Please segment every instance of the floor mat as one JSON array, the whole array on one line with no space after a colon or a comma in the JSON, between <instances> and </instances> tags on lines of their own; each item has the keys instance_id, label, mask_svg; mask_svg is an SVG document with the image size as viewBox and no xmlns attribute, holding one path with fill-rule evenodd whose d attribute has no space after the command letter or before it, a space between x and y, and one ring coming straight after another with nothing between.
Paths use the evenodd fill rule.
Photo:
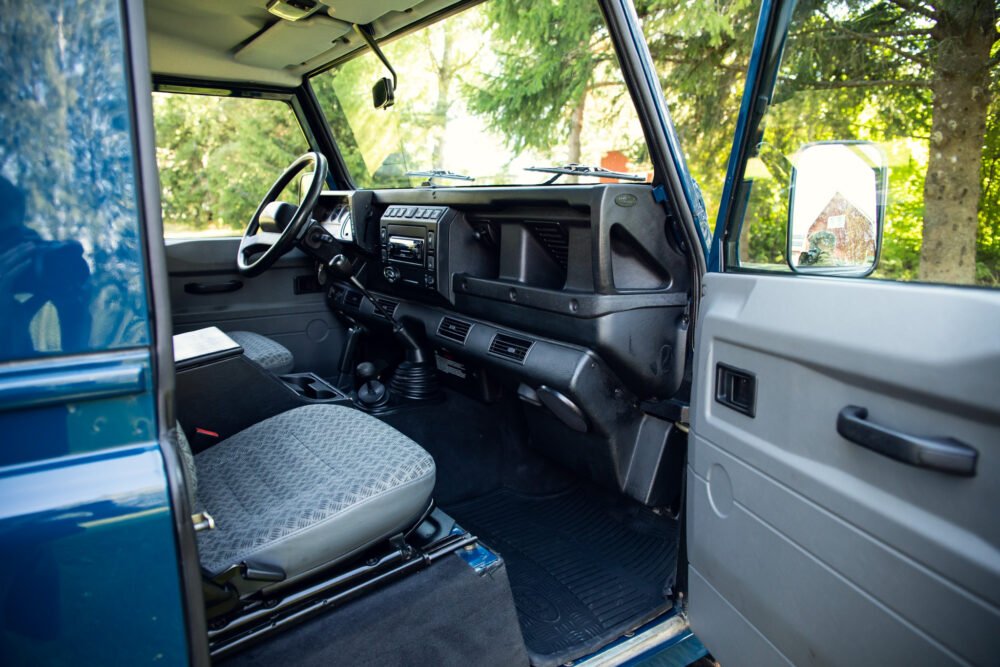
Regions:
<instances>
[{"instance_id":1,"label":"floor mat","mask_svg":"<svg viewBox=\"0 0 1000 667\"><path fill-rule=\"evenodd\" d=\"M551 497L523 496L506 489L444 508L462 525L501 554L506 562L513 595L526 645L535 667L559 665L592 652L670 607L664 589L673 583L677 560L677 523L631 503L578 487Z\"/></svg>"}]
</instances>

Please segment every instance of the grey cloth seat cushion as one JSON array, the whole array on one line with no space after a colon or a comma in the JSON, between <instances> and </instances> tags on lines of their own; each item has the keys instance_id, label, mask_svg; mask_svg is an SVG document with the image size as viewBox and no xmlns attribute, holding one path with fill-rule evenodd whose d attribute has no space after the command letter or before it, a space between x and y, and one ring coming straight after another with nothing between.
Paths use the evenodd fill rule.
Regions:
<instances>
[{"instance_id":1,"label":"grey cloth seat cushion","mask_svg":"<svg viewBox=\"0 0 1000 667\"><path fill-rule=\"evenodd\" d=\"M313 405L294 409L263 421L195 455L197 474L197 508L213 515L217 528L197 533L201 564L212 577L243 561L260 567L278 567L286 573L285 583L320 567L339 561L410 527L428 507L435 479L435 461L420 446L384 422L354 408L326 405Z\"/></svg>"},{"instance_id":2,"label":"grey cloth seat cushion","mask_svg":"<svg viewBox=\"0 0 1000 667\"><path fill-rule=\"evenodd\" d=\"M242 347L246 356L270 372L280 375L291 372L294 365L294 358L291 352L281 344L265 336L256 333L245 331L231 331L226 334Z\"/></svg>"}]
</instances>

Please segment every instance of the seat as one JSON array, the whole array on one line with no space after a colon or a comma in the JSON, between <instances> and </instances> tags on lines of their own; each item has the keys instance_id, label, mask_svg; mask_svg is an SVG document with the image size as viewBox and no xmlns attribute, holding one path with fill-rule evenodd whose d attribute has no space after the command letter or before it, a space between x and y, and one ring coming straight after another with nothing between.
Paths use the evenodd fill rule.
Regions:
<instances>
[{"instance_id":1,"label":"seat","mask_svg":"<svg viewBox=\"0 0 1000 667\"><path fill-rule=\"evenodd\" d=\"M262 421L192 457L185 456L195 510L208 512L214 518L216 528L196 534L203 571L214 578L238 565L246 571L277 573L274 584L265 584L257 589L287 584L327 565L335 564L411 527L428 508L435 479L435 461L420 446L384 422L354 408L315 404L294 409Z\"/></svg>"},{"instance_id":2,"label":"seat","mask_svg":"<svg viewBox=\"0 0 1000 667\"><path fill-rule=\"evenodd\" d=\"M294 358L291 352L286 348L272 339L256 333L245 331L231 331L226 334L243 348L245 356L267 370L278 375L292 372L294 364Z\"/></svg>"}]
</instances>

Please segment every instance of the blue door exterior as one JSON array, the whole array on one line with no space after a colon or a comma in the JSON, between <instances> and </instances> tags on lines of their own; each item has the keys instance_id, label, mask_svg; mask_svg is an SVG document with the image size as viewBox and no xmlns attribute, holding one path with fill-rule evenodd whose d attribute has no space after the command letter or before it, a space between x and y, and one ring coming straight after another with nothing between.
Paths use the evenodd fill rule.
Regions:
<instances>
[{"instance_id":1,"label":"blue door exterior","mask_svg":"<svg viewBox=\"0 0 1000 667\"><path fill-rule=\"evenodd\" d=\"M59 0L47 3L4 2L0 24L0 388L0 664L187 664L188 648L175 526L159 435L149 273L141 211L133 102L123 6L116 0Z\"/></svg>"}]
</instances>

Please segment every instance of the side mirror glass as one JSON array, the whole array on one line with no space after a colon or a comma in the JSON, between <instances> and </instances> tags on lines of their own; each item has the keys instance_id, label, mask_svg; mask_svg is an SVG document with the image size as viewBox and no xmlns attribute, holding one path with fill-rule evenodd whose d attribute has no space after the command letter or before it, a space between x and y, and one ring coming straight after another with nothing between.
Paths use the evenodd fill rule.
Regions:
<instances>
[{"instance_id":1,"label":"side mirror glass","mask_svg":"<svg viewBox=\"0 0 1000 667\"><path fill-rule=\"evenodd\" d=\"M373 106L377 109L386 109L394 105L394 86L392 80L388 78L382 78L377 81L372 90L372 94Z\"/></svg>"},{"instance_id":2,"label":"side mirror glass","mask_svg":"<svg viewBox=\"0 0 1000 667\"><path fill-rule=\"evenodd\" d=\"M858 141L812 143L804 146L793 156L789 209L787 260L792 270L801 273L859 277L868 275L876 268L880 254L887 188L888 167L885 153L875 143Z\"/></svg>"}]
</instances>

